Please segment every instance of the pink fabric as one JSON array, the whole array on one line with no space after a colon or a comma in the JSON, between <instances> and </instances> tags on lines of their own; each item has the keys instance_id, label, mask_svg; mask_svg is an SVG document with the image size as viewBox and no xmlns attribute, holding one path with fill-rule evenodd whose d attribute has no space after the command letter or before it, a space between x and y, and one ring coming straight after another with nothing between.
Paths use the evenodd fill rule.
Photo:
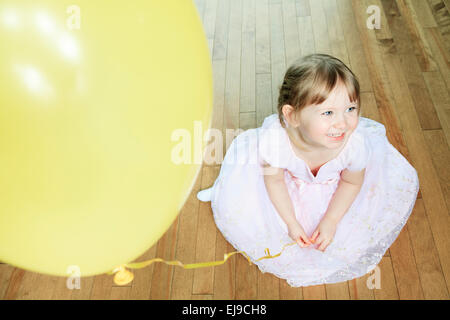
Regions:
<instances>
[{"instance_id":1,"label":"pink fabric","mask_svg":"<svg viewBox=\"0 0 450 320\"><path fill-rule=\"evenodd\" d=\"M296 217L304 229L308 236L311 236L315 229L318 223L317 220L319 219L314 219L307 214L306 215L307 207L304 203L303 199L309 199L311 202L315 200L308 198L312 196L315 197L318 195L315 191L314 193L309 192L309 197L304 196L305 191L312 190L317 190L313 185L326 185L331 186L334 191L334 186L338 183L339 179L335 178L319 182L311 182L305 181L293 175L290 171L286 169L285 172L285 179L291 199L293 202L294 208L296 213ZM283 228L287 231L287 226L285 229L285 224L281 219L280 223ZM318 198L326 197L326 194L321 194ZM318 191L321 192L325 189L319 187ZM322 201L320 198L316 201Z\"/></svg>"}]
</instances>

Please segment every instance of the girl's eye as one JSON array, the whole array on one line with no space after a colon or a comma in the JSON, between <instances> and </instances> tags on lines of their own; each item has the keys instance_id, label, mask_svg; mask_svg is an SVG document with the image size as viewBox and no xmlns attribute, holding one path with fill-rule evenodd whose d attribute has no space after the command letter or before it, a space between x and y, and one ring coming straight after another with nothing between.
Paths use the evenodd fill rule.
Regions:
<instances>
[{"instance_id":1,"label":"girl's eye","mask_svg":"<svg viewBox=\"0 0 450 320\"><path fill-rule=\"evenodd\" d=\"M327 116L331 115L333 111L327 111L323 113L322 114L322 115L326 115ZM349 112L356 110L357 108L358 107L354 107L354 106L347 109L351 111Z\"/></svg>"}]
</instances>

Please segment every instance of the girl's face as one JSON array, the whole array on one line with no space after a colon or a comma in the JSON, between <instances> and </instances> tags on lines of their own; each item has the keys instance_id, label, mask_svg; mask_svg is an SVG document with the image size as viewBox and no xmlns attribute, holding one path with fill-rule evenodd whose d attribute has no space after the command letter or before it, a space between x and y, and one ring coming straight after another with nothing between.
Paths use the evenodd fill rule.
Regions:
<instances>
[{"instance_id":1,"label":"girl's face","mask_svg":"<svg viewBox=\"0 0 450 320\"><path fill-rule=\"evenodd\" d=\"M359 118L357 102L351 103L346 88L342 83L339 83L330 94L328 98L321 104L308 106L301 110L299 116L299 125L297 129L301 138L305 144L314 149L337 149L344 145L358 125Z\"/></svg>"}]
</instances>

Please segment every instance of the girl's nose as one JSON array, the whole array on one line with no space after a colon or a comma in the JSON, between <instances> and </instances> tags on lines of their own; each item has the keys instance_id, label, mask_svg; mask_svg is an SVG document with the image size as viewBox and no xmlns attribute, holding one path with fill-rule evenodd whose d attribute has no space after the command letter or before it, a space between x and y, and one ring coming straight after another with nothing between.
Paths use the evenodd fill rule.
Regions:
<instances>
[{"instance_id":1,"label":"girl's nose","mask_svg":"<svg viewBox=\"0 0 450 320\"><path fill-rule=\"evenodd\" d=\"M334 127L338 130L344 131L347 126L345 119L343 117L339 119L336 119L336 121L334 125Z\"/></svg>"}]
</instances>

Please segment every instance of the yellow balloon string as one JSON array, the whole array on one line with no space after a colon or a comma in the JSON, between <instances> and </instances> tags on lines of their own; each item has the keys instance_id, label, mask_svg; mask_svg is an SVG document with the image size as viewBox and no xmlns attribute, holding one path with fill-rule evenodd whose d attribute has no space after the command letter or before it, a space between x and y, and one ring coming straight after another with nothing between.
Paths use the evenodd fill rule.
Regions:
<instances>
[{"instance_id":1,"label":"yellow balloon string","mask_svg":"<svg viewBox=\"0 0 450 320\"><path fill-rule=\"evenodd\" d=\"M250 265L252 264L250 259L248 255L243 251L235 251L235 252L224 254L224 261L219 261L205 262L189 264L184 264L179 261L166 261L160 258L156 258L146 261L127 264L122 265L116 268L112 271L107 273L109 275L115 274L114 279L115 284L120 285L126 285L134 280L134 274L125 268L134 269L140 269L145 267L155 262L161 262L165 263L169 265L174 265L182 267L185 269L192 269L206 267L216 266L224 264L231 256L238 253L242 253L247 259ZM282 250L278 254L271 256L269 248L264 249L266 255L256 260L259 261L265 259L270 259L275 258L281 255L284 250L289 246L296 244L298 242L293 242L283 246Z\"/></svg>"}]
</instances>

